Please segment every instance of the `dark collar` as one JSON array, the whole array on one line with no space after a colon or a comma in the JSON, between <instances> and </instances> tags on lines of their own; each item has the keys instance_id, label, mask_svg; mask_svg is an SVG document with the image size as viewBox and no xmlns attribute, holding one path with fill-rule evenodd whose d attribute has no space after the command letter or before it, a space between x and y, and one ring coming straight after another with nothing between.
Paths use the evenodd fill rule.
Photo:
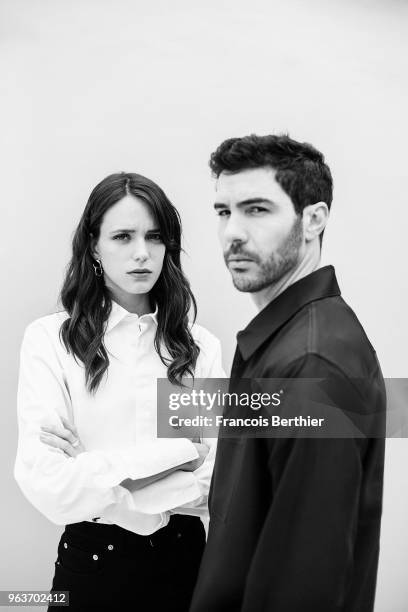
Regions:
<instances>
[{"instance_id":1,"label":"dark collar","mask_svg":"<svg viewBox=\"0 0 408 612\"><path fill-rule=\"evenodd\" d=\"M301 309L307 304L313 301L328 297L340 295L340 290L338 286L333 265L329 265L321 268L295 282L268 304L249 324L246 328L237 334L237 340L240 351L244 360L249 359L265 340L271 336Z\"/></svg>"}]
</instances>

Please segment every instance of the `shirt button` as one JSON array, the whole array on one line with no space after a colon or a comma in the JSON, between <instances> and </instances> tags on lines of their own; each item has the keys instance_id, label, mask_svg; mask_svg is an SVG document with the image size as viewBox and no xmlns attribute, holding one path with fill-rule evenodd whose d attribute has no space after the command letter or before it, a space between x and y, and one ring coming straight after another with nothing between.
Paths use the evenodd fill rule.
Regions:
<instances>
[{"instance_id":1,"label":"shirt button","mask_svg":"<svg viewBox=\"0 0 408 612\"><path fill-rule=\"evenodd\" d=\"M66 544L65 541L63 545L66 550L68 547L67 542Z\"/></svg>"},{"instance_id":2,"label":"shirt button","mask_svg":"<svg viewBox=\"0 0 408 612\"><path fill-rule=\"evenodd\" d=\"M96 554L93 555L93 560L98 560L98 555Z\"/></svg>"},{"instance_id":3,"label":"shirt button","mask_svg":"<svg viewBox=\"0 0 408 612\"><path fill-rule=\"evenodd\" d=\"M113 550L114 548L115 547L111 544L108 545L108 550Z\"/></svg>"}]
</instances>

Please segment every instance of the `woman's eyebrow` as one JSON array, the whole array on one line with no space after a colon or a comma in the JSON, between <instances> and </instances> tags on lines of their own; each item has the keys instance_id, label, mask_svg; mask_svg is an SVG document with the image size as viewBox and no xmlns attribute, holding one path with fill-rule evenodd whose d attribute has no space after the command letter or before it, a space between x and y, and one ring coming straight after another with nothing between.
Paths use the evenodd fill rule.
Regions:
<instances>
[{"instance_id":1,"label":"woman's eyebrow","mask_svg":"<svg viewBox=\"0 0 408 612\"><path fill-rule=\"evenodd\" d=\"M134 229L127 229L123 228L125 229L116 229L111 231L110 234L117 233L117 232L128 233L135 233L136 230Z\"/></svg>"},{"instance_id":2,"label":"woman's eyebrow","mask_svg":"<svg viewBox=\"0 0 408 612\"><path fill-rule=\"evenodd\" d=\"M137 231L133 228L120 228L111 231L110 234L111 235L115 233L134 233ZM153 232L158 232L161 230L158 227L154 228L148 229L146 233Z\"/></svg>"}]
</instances>

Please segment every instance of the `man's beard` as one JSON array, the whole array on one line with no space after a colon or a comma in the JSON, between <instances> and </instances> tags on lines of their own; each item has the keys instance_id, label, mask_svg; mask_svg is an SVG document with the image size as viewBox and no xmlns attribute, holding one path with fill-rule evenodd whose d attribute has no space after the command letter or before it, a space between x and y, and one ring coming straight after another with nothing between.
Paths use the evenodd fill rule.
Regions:
<instances>
[{"instance_id":1,"label":"man's beard","mask_svg":"<svg viewBox=\"0 0 408 612\"><path fill-rule=\"evenodd\" d=\"M250 272L242 273L237 273L231 272L233 283L236 289L243 292L257 292L262 290L271 285L275 284L296 266L299 260L299 253L303 239L302 218L298 215L287 237L281 246L264 261L257 253L252 253L246 250L241 244L231 245L230 249L224 254L224 259L228 266L228 258L232 255L239 255L249 258L258 265L252 275Z\"/></svg>"}]
</instances>

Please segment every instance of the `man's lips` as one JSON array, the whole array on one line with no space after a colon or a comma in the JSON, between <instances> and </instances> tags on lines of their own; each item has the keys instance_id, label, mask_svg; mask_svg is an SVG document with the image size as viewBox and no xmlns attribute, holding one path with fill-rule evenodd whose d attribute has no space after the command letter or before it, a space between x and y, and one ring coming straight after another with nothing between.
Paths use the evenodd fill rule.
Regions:
<instances>
[{"instance_id":1,"label":"man's lips","mask_svg":"<svg viewBox=\"0 0 408 612\"><path fill-rule=\"evenodd\" d=\"M252 259L247 257L241 256L231 256L227 258L227 261L228 263L233 262L250 262L254 260Z\"/></svg>"}]
</instances>

